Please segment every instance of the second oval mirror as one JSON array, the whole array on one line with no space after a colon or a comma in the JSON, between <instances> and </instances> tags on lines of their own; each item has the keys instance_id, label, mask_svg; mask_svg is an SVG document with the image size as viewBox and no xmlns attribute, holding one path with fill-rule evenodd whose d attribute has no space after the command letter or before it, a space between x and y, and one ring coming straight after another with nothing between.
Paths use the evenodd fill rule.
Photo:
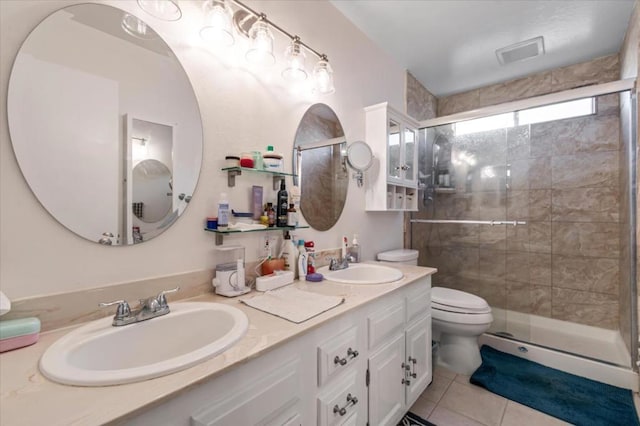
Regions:
<instances>
[{"instance_id":1,"label":"second oval mirror","mask_svg":"<svg viewBox=\"0 0 640 426\"><path fill-rule=\"evenodd\" d=\"M301 211L305 219L312 228L324 232L334 226L341 214L345 204L348 187L348 175L345 162L346 142L342 126L337 116L331 108L324 104L314 104L305 113L298 127L294 141L293 168L299 178L298 183L300 187L301 198L300 203Z\"/></svg>"}]
</instances>

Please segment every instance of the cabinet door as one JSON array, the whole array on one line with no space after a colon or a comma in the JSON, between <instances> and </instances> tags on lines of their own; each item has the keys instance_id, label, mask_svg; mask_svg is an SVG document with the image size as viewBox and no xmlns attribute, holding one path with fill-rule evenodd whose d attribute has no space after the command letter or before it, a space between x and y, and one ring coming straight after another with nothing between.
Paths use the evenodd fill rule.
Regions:
<instances>
[{"instance_id":1,"label":"cabinet door","mask_svg":"<svg viewBox=\"0 0 640 426\"><path fill-rule=\"evenodd\" d=\"M369 372L370 376L369 389L369 425L396 425L404 410L404 371L402 367L405 346L404 339L404 333L399 333L386 345L375 354L369 358Z\"/></svg>"},{"instance_id":2,"label":"cabinet door","mask_svg":"<svg viewBox=\"0 0 640 426\"><path fill-rule=\"evenodd\" d=\"M389 119L388 124L387 158L387 175L388 179L397 181L401 180L402 172L402 163L403 161L401 149L401 129L400 124L392 119Z\"/></svg>"},{"instance_id":3,"label":"cabinet door","mask_svg":"<svg viewBox=\"0 0 640 426\"><path fill-rule=\"evenodd\" d=\"M403 179L407 185L415 185L417 178L416 174L417 140L417 132L415 129L408 127L404 127L403 132L403 164L400 166L403 171Z\"/></svg>"},{"instance_id":4,"label":"cabinet door","mask_svg":"<svg viewBox=\"0 0 640 426\"><path fill-rule=\"evenodd\" d=\"M191 417L191 425L196 426L261 425L259 426L301 425L302 412L300 376L300 364L297 360L274 370L238 391L226 396L195 414Z\"/></svg>"},{"instance_id":5,"label":"cabinet door","mask_svg":"<svg viewBox=\"0 0 640 426\"><path fill-rule=\"evenodd\" d=\"M405 363L409 365L408 376L409 382L406 387L406 406L410 407L429 384L432 378L431 363L431 316L425 315L414 324L406 330L406 354Z\"/></svg>"}]
</instances>

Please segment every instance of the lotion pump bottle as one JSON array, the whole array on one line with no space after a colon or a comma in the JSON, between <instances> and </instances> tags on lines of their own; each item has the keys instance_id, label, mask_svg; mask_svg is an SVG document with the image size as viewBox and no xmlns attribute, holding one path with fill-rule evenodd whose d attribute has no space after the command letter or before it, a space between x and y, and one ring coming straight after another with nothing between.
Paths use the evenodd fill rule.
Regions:
<instances>
[{"instance_id":1,"label":"lotion pump bottle","mask_svg":"<svg viewBox=\"0 0 640 426\"><path fill-rule=\"evenodd\" d=\"M285 262L284 269L288 270L293 272L295 277L297 267L298 255L298 251L294 245L292 241L291 237L288 231L284 235L283 251L283 255Z\"/></svg>"},{"instance_id":2,"label":"lotion pump bottle","mask_svg":"<svg viewBox=\"0 0 640 426\"><path fill-rule=\"evenodd\" d=\"M308 260L308 254L304 244L304 240L298 240L298 249L299 253L298 262L298 272L300 281L306 279Z\"/></svg>"}]
</instances>

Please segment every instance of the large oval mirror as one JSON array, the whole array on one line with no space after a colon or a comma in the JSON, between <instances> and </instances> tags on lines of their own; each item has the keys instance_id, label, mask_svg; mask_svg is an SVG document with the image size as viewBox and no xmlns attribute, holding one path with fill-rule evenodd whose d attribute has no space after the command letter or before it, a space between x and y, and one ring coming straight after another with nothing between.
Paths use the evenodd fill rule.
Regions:
<instances>
[{"instance_id":1,"label":"large oval mirror","mask_svg":"<svg viewBox=\"0 0 640 426\"><path fill-rule=\"evenodd\" d=\"M71 231L91 241L114 245L132 244L149 240L167 229L185 209L196 186L202 161L202 123L195 95L185 71L167 44L142 20L117 8L96 4L79 4L56 11L40 23L25 40L15 59L8 88L8 123L14 151L22 173L38 200L51 215ZM145 186L144 192L153 190L155 194L152 198L140 198L141 185ZM151 180L141 184L140 173Z\"/></svg>"},{"instance_id":2,"label":"large oval mirror","mask_svg":"<svg viewBox=\"0 0 640 426\"><path fill-rule=\"evenodd\" d=\"M305 113L298 127L294 141L293 168L299 177L297 184L300 186L301 199L300 204L301 211L308 224L316 230L325 231L334 226L343 211L348 188L348 175L345 162L346 146L346 141L341 123L332 109L324 104L314 104Z\"/></svg>"}]
</instances>

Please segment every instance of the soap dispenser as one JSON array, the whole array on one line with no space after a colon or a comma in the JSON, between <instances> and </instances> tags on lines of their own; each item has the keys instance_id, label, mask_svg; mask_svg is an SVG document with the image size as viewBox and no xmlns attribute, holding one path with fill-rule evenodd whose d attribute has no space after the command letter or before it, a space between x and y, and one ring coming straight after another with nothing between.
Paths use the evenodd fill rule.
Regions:
<instances>
[{"instance_id":1,"label":"soap dispenser","mask_svg":"<svg viewBox=\"0 0 640 426\"><path fill-rule=\"evenodd\" d=\"M359 263L361 260L361 255L360 246L357 239L358 235L354 234L351 246L349 248L349 261L353 263Z\"/></svg>"}]
</instances>

